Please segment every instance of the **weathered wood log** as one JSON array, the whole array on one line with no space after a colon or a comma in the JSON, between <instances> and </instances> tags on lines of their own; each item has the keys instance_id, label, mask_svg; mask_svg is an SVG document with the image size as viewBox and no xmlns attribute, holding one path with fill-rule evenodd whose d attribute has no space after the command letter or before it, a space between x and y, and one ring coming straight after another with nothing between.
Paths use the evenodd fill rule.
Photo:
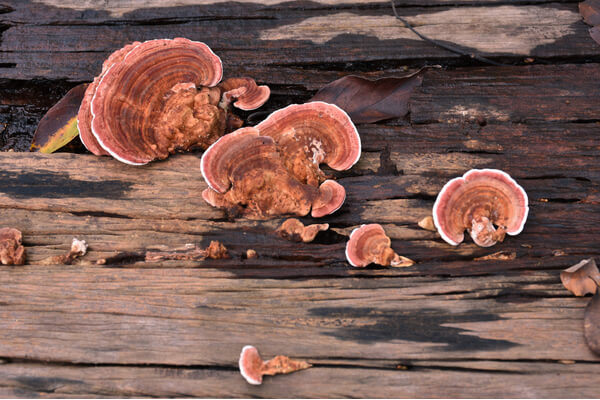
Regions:
<instances>
[{"instance_id":1,"label":"weathered wood log","mask_svg":"<svg viewBox=\"0 0 600 400\"><path fill-rule=\"evenodd\" d=\"M108 366L81 366L77 367L18 363L0 365L0 394L4 397L68 398L81 397L222 397L262 397L271 398L285 396L289 398L302 397L382 397L389 398L440 397L439 387L447 397L467 398L522 397L549 398L565 396L582 397L594 397L597 393L595 382L599 373L597 364L583 364L567 365L554 363L504 362L435 362L413 363L407 368L401 363L390 363L389 368L371 367L335 368L336 360L322 360L322 365L292 375L265 379L263 386L249 386L237 372L229 369L173 368L162 366L132 367Z\"/></svg>"}]
</instances>

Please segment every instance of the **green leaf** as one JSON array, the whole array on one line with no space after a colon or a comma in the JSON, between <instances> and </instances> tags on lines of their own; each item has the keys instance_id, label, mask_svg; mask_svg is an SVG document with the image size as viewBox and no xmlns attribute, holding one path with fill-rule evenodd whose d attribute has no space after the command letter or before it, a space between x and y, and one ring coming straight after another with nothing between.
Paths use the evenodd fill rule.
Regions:
<instances>
[{"instance_id":1,"label":"green leaf","mask_svg":"<svg viewBox=\"0 0 600 400\"><path fill-rule=\"evenodd\" d=\"M39 123L33 138L30 150L45 153L52 153L69 143L73 139L79 134L77 126L77 114L86 89L88 85L87 83L73 87L56 105L49 109L45 116L41 119Z\"/></svg>"}]
</instances>

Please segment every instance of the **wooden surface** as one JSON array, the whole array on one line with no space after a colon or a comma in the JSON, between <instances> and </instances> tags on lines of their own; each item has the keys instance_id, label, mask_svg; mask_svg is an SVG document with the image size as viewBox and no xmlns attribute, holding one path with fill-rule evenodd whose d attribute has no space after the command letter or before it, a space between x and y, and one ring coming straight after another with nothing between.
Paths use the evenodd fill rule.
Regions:
<instances>
[{"instance_id":1,"label":"wooden surface","mask_svg":"<svg viewBox=\"0 0 600 400\"><path fill-rule=\"evenodd\" d=\"M489 67L423 42L392 18L390 3L364 0L264 3L187 0L172 8L153 0L95 2L0 0L0 149L13 151L0 153L0 224L22 230L30 265L0 268L0 397L180 396L215 397L598 397L600 359L586 347L583 337L583 313L589 298L574 298L560 285L559 270L600 252L600 50L577 13L577 2L397 0L399 13L428 35L510 65ZM250 75L274 90L264 112L309 99L319 87L349 72L374 77L402 74L425 64L440 64L447 68L426 71L423 84L412 97L410 115L404 119L358 126L365 152L354 169L337 175L349 194L341 211L322 220L333 227L309 244L286 242L273 232L282 220L262 221L235 220L203 203L199 193L206 187L199 170L199 154L178 155L144 167L130 167L112 159L69 153L46 155L25 153L38 120L72 85L93 79L108 53L130 41L179 36L207 42L224 61L225 76ZM522 234L490 249L478 248L469 241L454 248L416 224L429 214L438 191L448 179L480 167L499 168L511 173L530 195L530 216ZM396 251L418 262L411 268L352 268L345 262L344 249L349 231L363 223L383 223ZM286 376L267 377L261 387L248 386L237 370L238 353L245 344L254 344L266 358L280 353L310 361L314 368ZM142 251L156 247L206 246L212 240L220 240L230 250L230 260L143 262ZM73 237L87 240L91 250L77 265L67 266L39 265L43 259L66 252ZM473 260L498 251L516 252L514 261ZM251 247L260 257L248 260L243 255Z\"/></svg>"}]
</instances>

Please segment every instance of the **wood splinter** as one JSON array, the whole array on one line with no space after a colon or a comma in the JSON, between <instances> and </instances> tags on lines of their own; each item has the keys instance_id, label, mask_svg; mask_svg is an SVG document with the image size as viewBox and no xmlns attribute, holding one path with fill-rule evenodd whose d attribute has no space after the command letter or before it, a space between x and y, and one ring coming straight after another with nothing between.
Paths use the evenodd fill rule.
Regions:
<instances>
[{"instance_id":1,"label":"wood splinter","mask_svg":"<svg viewBox=\"0 0 600 400\"><path fill-rule=\"evenodd\" d=\"M220 259L229 258L226 247L218 241L211 241L210 245L205 249L199 248L194 244L187 244L182 248L174 249L171 251L147 251L145 255L145 262L153 262L167 260L178 260L199 261L207 259L205 258Z\"/></svg>"}]
</instances>

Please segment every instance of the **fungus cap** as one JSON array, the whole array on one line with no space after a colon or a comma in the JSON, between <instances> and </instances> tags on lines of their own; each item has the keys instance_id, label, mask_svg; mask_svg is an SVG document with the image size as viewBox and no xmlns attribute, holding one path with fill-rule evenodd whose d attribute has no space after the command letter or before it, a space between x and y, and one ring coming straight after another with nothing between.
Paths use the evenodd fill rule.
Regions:
<instances>
[{"instance_id":1,"label":"fungus cap","mask_svg":"<svg viewBox=\"0 0 600 400\"><path fill-rule=\"evenodd\" d=\"M254 80L250 78L230 78L219 84L219 86L223 92L223 100L228 103L235 99L234 106L242 110L249 111L260 107L267 101L270 96L270 88L264 85L258 86Z\"/></svg>"},{"instance_id":2,"label":"fungus cap","mask_svg":"<svg viewBox=\"0 0 600 400\"><path fill-rule=\"evenodd\" d=\"M433 217L435 226L443 239L450 244L457 245L463 241L465 229L469 231L475 243L483 247L491 246L497 242L503 240L504 234L517 235L522 231L529 212L527 195L523 188L505 172L495 169L474 169L469 171L462 176L450 180L442 189L438 195L433 208Z\"/></svg>"},{"instance_id":3,"label":"fungus cap","mask_svg":"<svg viewBox=\"0 0 600 400\"><path fill-rule=\"evenodd\" d=\"M413 261L405 257L396 254L391 247L391 239L386 235L382 226L378 224L367 224L353 230L347 243L345 252L348 262L355 267L365 267L373 262L383 266L401 267L405 267L413 265Z\"/></svg>"},{"instance_id":4,"label":"fungus cap","mask_svg":"<svg viewBox=\"0 0 600 400\"><path fill-rule=\"evenodd\" d=\"M92 116L91 131L100 146L112 156L125 163L136 165L144 164L158 158L164 158L172 149L171 142L184 140L175 133L170 137L161 136L155 133L157 119L165 102L172 94L180 91L179 83L191 83L195 86L213 87L222 79L222 66L221 61L206 44L182 38L152 40L136 45L120 60L107 67L100 78L91 101L90 107ZM207 129L212 127L212 119L208 124ZM207 118L219 118L214 115L208 115ZM173 87L179 90L172 91Z\"/></svg>"},{"instance_id":5,"label":"fungus cap","mask_svg":"<svg viewBox=\"0 0 600 400\"><path fill-rule=\"evenodd\" d=\"M255 347L250 345L246 345L242 349L239 360L239 367L241 375L245 378L248 383L255 385L261 385L263 373L262 375L261 369L263 364L263 360Z\"/></svg>"},{"instance_id":6,"label":"fungus cap","mask_svg":"<svg viewBox=\"0 0 600 400\"><path fill-rule=\"evenodd\" d=\"M314 218L319 218L333 213L339 209L343 204L346 197L346 193L344 187L335 181L331 180L326 180L319 186L319 193L315 200L313 201L311 215Z\"/></svg>"},{"instance_id":7,"label":"fungus cap","mask_svg":"<svg viewBox=\"0 0 600 400\"><path fill-rule=\"evenodd\" d=\"M333 169L338 170L346 170L350 168L359 160L361 152L361 143L358 131L345 111L333 104L318 101L301 104L294 104L274 112L256 126L260 131L262 135L273 137L278 145L287 146L299 146L306 152L315 164L323 162Z\"/></svg>"}]
</instances>

